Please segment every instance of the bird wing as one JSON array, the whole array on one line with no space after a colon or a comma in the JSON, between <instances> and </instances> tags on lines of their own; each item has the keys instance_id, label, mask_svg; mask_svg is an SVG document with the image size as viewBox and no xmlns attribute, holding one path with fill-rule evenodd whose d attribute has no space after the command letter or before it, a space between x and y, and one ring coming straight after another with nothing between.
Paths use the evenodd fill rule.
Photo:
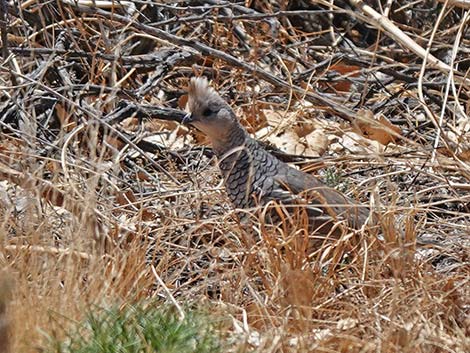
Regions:
<instances>
[{"instance_id":1,"label":"bird wing","mask_svg":"<svg viewBox=\"0 0 470 353\"><path fill-rule=\"evenodd\" d=\"M279 202L288 208L295 208L299 206L305 207L308 213L309 217L313 217L318 218L325 216L325 213L321 207L317 207L313 204L312 204L305 198L302 195L293 193L287 186L275 180L273 189L269 195L269 197L265 198L265 202L272 200Z\"/></svg>"},{"instance_id":2,"label":"bird wing","mask_svg":"<svg viewBox=\"0 0 470 353\"><path fill-rule=\"evenodd\" d=\"M358 228L365 223L369 213L367 209L361 207L352 200L340 192L327 186L311 175L291 167L284 163L283 166L274 178L276 187L275 188L277 194L282 195L280 199L283 203L287 202L308 205L309 216L314 217L316 221L341 220L346 220L351 227Z\"/></svg>"}]
</instances>

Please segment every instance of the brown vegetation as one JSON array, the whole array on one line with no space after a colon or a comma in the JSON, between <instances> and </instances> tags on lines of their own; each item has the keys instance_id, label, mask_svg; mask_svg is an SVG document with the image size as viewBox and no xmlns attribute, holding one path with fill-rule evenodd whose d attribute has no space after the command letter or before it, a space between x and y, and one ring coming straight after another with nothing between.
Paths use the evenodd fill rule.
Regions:
<instances>
[{"instance_id":1,"label":"brown vegetation","mask_svg":"<svg viewBox=\"0 0 470 353\"><path fill-rule=\"evenodd\" d=\"M220 330L227 339L226 351L297 352L469 352L470 133L469 108L468 10L464 1L327 2L321 1L247 1L243 4L216 0L157 3L146 1L98 2L57 0L16 2L16 6L1 6L2 61L0 65L0 320L0 344L14 352L38 352L48 336L61 338L71 322L79 321L92 304L132 303L153 297L183 310L186 303L210 308L212 314L225 320ZM352 234L345 233L337 243L307 253L302 225L273 230L260 223L253 231L240 224L221 186L216 162L202 135L179 125L188 79L196 74L209 77L222 96L236 108L244 126L280 157L319 177L375 210L380 220L380 231L362 229L360 245L350 241Z\"/></svg>"}]
</instances>

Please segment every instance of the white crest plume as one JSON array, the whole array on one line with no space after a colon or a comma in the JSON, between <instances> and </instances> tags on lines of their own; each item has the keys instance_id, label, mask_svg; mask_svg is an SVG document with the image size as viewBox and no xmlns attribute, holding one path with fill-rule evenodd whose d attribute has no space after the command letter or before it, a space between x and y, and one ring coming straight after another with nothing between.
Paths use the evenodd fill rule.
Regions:
<instances>
[{"instance_id":1,"label":"white crest plume","mask_svg":"<svg viewBox=\"0 0 470 353\"><path fill-rule=\"evenodd\" d=\"M188 98L187 107L190 112L196 111L202 107L207 106L210 102L217 101L221 101L221 98L210 85L206 77L193 77L190 82L188 90Z\"/></svg>"}]
</instances>

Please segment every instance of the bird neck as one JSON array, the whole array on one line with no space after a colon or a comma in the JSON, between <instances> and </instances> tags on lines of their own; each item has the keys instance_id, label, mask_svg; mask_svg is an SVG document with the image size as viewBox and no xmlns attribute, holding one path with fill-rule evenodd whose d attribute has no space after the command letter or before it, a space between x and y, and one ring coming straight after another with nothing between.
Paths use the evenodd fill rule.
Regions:
<instances>
[{"instance_id":1,"label":"bird neck","mask_svg":"<svg viewBox=\"0 0 470 353\"><path fill-rule=\"evenodd\" d=\"M231 150L238 148L236 147L244 146L246 141L249 136L243 126L237 121L232 128L228 130L227 134L221 138L212 141L213 149L217 157L221 157Z\"/></svg>"}]
</instances>

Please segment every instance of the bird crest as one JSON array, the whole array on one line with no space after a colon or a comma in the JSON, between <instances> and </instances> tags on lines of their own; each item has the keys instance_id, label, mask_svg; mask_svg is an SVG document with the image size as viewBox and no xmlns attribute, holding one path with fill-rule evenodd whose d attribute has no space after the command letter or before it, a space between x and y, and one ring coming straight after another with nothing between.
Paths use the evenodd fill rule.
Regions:
<instances>
[{"instance_id":1,"label":"bird crest","mask_svg":"<svg viewBox=\"0 0 470 353\"><path fill-rule=\"evenodd\" d=\"M207 78L203 77L194 77L191 78L188 90L188 98L187 107L190 112L198 111L201 106L207 106L211 102L217 101L221 101L221 98L209 84Z\"/></svg>"}]
</instances>

